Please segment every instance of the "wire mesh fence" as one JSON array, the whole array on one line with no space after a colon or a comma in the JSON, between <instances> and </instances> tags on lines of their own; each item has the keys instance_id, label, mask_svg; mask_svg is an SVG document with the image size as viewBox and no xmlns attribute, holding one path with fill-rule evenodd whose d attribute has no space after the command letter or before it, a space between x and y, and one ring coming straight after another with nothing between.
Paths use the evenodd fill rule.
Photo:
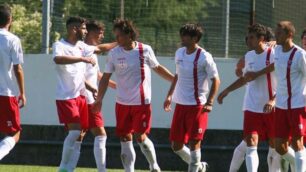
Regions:
<instances>
[{"instance_id":1,"label":"wire mesh fence","mask_svg":"<svg viewBox=\"0 0 306 172\"><path fill-rule=\"evenodd\" d=\"M294 1L286 0L191 0L92 0L88 1L84 0L50 0L50 46L55 40L65 36L65 21L70 16L81 16L90 19L94 19L102 21L106 27L104 42L115 41L112 32L112 24L115 19L122 16L133 21L138 28L140 35L139 40L152 46L156 54L162 56L173 56L175 51L180 45L180 40L178 32L181 25L188 22L195 22L199 23L204 27L205 33L199 44L212 53L216 57L225 57L227 53L229 57L241 57L247 50L245 43L245 38L247 26L252 22L253 9L255 9L254 22L261 23L273 28L279 20L289 20L293 22L296 27L297 32L296 37L296 43L300 43L299 36L302 30L306 25L306 10L302 9L306 6L306 1L302 0L296 0ZM0 3L7 3L12 6L14 14L14 22L11 30L21 37L24 48L26 53L41 53L42 21L42 4L44 0L0 0Z\"/></svg>"}]
</instances>

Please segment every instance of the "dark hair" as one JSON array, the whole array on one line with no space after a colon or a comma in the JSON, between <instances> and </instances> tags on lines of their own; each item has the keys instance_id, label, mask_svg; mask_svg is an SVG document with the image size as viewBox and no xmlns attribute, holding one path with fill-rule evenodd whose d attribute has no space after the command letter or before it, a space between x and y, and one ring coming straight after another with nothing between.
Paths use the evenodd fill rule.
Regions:
<instances>
[{"instance_id":1,"label":"dark hair","mask_svg":"<svg viewBox=\"0 0 306 172\"><path fill-rule=\"evenodd\" d=\"M121 32L127 35L130 35L132 40L135 41L139 34L138 31L135 26L134 26L132 21L124 19L116 19L114 22L113 31L117 29Z\"/></svg>"},{"instance_id":2,"label":"dark hair","mask_svg":"<svg viewBox=\"0 0 306 172\"><path fill-rule=\"evenodd\" d=\"M198 24L192 23L188 23L184 25L180 28L179 32L181 37L182 36L186 36L195 37L197 38L197 41L198 43L201 38L203 34L203 28Z\"/></svg>"},{"instance_id":3,"label":"dark hair","mask_svg":"<svg viewBox=\"0 0 306 172\"><path fill-rule=\"evenodd\" d=\"M0 5L0 27L3 27L9 23L11 15L11 11L10 7L6 4L2 5Z\"/></svg>"},{"instance_id":4,"label":"dark hair","mask_svg":"<svg viewBox=\"0 0 306 172\"><path fill-rule=\"evenodd\" d=\"M75 26L79 26L86 23L86 19L85 19L81 17L76 16L74 17L69 17L67 21L66 22L66 27L73 25Z\"/></svg>"},{"instance_id":5,"label":"dark hair","mask_svg":"<svg viewBox=\"0 0 306 172\"><path fill-rule=\"evenodd\" d=\"M301 35L301 39L303 39L303 38L306 34L306 29L305 27Z\"/></svg>"},{"instance_id":6,"label":"dark hair","mask_svg":"<svg viewBox=\"0 0 306 172\"><path fill-rule=\"evenodd\" d=\"M266 27L266 32L267 30L265 38L266 43L267 42L271 42L269 41L275 40L275 35L272 28L270 27Z\"/></svg>"},{"instance_id":7,"label":"dark hair","mask_svg":"<svg viewBox=\"0 0 306 172\"><path fill-rule=\"evenodd\" d=\"M254 24L248 27L248 33L255 33L257 38L260 38L262 35L265 39L266 41L267 32L266 27L264 25L256 23L257 24Z\"/></svg>"},{"instance_id":8,"label":"dark hair","mask_svg":"<svg viewBox=\"0 0 306 172\"><path fill-rule=\"evenodd\" d=\"M282 28L288 35L290 32L294 35L295 33L295 28L292 22L288 21L282 21L278 23L277 26L278 27Z\"/></svg>"},{"instance_id":9,"label":"dark hair","mask_svg":"<svg viewBox=\"0 0 306 172\"><path fill-rule=\"evenodd\" d=\"M97 31L104 30L105 28L104 24L103 23L96 20L91 20L86 23L86 28L88 32L93 31Z\"/></svg>"}]
</instances>

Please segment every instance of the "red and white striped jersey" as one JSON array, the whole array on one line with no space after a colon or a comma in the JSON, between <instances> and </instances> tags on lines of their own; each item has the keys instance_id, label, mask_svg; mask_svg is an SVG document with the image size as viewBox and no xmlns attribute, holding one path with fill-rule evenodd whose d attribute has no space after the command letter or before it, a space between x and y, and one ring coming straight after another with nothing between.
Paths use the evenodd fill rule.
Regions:
<instances>
[{"instance_id":1,"label":"red and white striped jersey","mask_svg":"<svg viewBox=\"0 0 306 172\"><path fill-rule=\"evenodd\" d=\"M115 73L117 85L116 90L116 101L121 104L126 105L134 105L151 104L151 72L150 68L156 68L159 64L151 47L151 46L137 42L136 41L136 46L134 49L127 51L122 47L118 46L112 49L109 53L105 67L105 73Z\"/></svg>"},{"instance_id":2,"label":"red and white striped jersey","mask_svg":"<svg viewBox=\"0 0 306 172\"><path fill-rule=\"evenodd\" d=\"M218 72L217 67L215 63L211 54L203 49L199 48L191 54L186 54L186 47L182 47L177 50L175 54L176 72L178 78L176 86L173 95L173 102L184 105L200 105L205 104L207 100L206 96L209 91L209 87L208 80L213 78L218 77Z\"/></svg>"}]
</instances>

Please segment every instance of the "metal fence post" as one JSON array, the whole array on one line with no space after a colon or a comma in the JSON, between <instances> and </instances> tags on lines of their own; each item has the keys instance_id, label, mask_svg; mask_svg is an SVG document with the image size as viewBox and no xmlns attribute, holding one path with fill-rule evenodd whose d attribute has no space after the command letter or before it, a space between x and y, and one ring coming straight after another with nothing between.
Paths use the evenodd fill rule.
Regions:
<instances>
[{"instance_id":1,"label":"metal fence post","mask_svg":"<svg viewBox=\"0 0 306 172\"><path fill-rule=\"evenodd\" d=\"M42 50L41 52L45 54L49 54L49 47L50 31L49 22L50 24L50 0L43 0L43 7L42 12L43 10L42 27Z\"/></svg>"}]
</instances>

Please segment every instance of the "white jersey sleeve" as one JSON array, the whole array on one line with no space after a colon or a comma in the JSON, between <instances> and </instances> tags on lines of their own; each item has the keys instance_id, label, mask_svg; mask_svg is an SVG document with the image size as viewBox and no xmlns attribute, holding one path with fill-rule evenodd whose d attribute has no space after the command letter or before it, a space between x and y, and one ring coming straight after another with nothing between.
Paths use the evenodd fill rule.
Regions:
<instances>
[{"instance_id":1,"label":"white jersey sleeve","mask_svg":"<svg viewBox=\"0 0 306 172\"><path fill-rule=\"evenodd\" d=\"M212 55L210 53L206 52L205 54L206 58L205 70L206 70L208 78L212 79L213 78L218 77L218 72L216 64L213 59Z\"/></svg>"},{"instance_id":2,"label":"white jersey sleeve","mask_svg":"<svg viewBox=\"0 0 306 172\"><path fill-rule=\"evenodd\" d=\"M107 73L111 73L115 72L115 66L113 62L112 56L112 52L113 51L109 52L107 59L106 58L105 68L104 72Z\"/></svg>"},{"instance_id":3,"label":"white jersey sleeve","mask_svg":"<svg viewBox=\"0 0 306 172\"><path fill-rule=\"evenodd\" d=\"M147 46L147 52L148 50L147 54L148 52L147 60L149 61L147 61L149 66L151 67L149 68L155 68L159 66L159 62L157 60L153 50L152 50L151 46Z\"/></svg>"},{"instance_id":4,"label":"white jersey sleeve","mask_svg":"<svg viewBox=\"0 0 306 172\"><path fill-rule=\"evenodd\" d=\"M301 71L305 78L306 74L306 54L305 50L302 54L301 58L299 60L298 67L299 67Z\"/></svg>"},{"instance_id":5,"label":"white jersey sleeve","mask_svg":"<svg viewBox=\"0 0 306 172\"><path fill-rule=\"evenodd\" d=\"M22 64L23 62L23 53L21 43L19 39L20 38L17 38L12 41L12 45L11 54L12 62L14 65L18 64Z\"/></svg>"},{"instance_id":6,"label":"white jersey sleeve","mask_svg":"<svg viewBox=\"0 0 306 172\"><path fill-rule=\"evenodd\" d=\"M61 44L58 40L58 42L55 42L52 47L53 51L53 58L55 58L57 56L63 56L64 52Z\"/></svg>"},{"instance_id":7,"label":"white jersey sleeve","mask_svg":"<svg viewBox=\"0 0 306 172\"><path fill-rule=\"evenodd\" d=\"M93 55L96 48L96 46L89 45L81 41L80 42L81 46L83 49L83 56L86 57L91 57Z\"/></svg>"}]
</instances>

